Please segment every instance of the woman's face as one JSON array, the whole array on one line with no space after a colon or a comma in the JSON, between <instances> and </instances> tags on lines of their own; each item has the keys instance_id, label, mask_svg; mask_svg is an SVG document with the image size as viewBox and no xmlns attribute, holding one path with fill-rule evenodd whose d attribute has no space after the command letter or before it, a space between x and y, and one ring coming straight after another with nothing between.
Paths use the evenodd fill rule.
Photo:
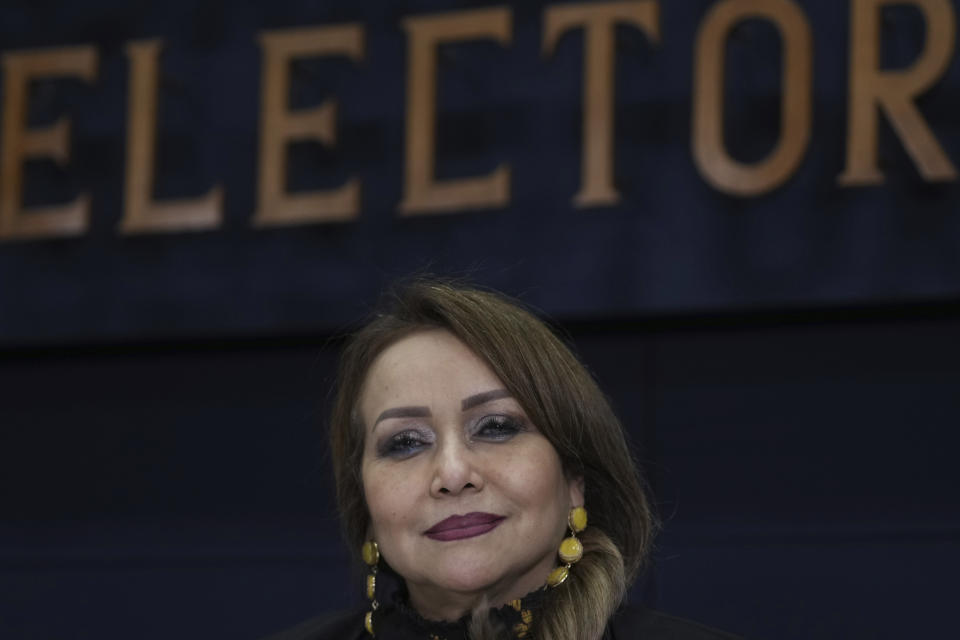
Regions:
<instances>
[{"instance_id":1,"label":"woman's face","mask_svg":"<svg viewBox=\"0 0 960 640\"><path fill-rule=\"evenodd\" d=\"M521 596L543 585L556 560L557 547L564 536L569 508L583 504L582 481L566 477L558 454L487 365L457 338L445 330L425 330L399 340L380 354L367 375L359 406L366 432L361 476L372 523L372 534L387 562L405 579L414 605L426 617L450 617L444 603L486 596L493 606Z\"/></svg>"}]
</instances>

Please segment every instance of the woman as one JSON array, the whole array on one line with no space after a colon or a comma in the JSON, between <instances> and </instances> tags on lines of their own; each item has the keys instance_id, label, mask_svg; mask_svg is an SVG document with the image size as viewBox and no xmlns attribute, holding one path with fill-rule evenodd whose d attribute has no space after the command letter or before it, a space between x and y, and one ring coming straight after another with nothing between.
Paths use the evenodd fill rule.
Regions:
<instances>
[{"instance_id":1,"label":"woman","mask_svg":"<svg viewBox=\"0 0 960 640\"><path fill-rule=\"evenodd\" d=\"M383 311L353 337L343 353L331 426L331 441L338 502L346 538L368 566L368 609L307 623L273 638L277 640L342 638L455 639L529 638L559 640L640 638L644 640L716 640L733 637L644 609L620 608L628 584L637 576L649 550L656 524L620 424L590 374L540 320L499 295L435 281L418 281L397 291Z\"/></svg>"}]
</instances>

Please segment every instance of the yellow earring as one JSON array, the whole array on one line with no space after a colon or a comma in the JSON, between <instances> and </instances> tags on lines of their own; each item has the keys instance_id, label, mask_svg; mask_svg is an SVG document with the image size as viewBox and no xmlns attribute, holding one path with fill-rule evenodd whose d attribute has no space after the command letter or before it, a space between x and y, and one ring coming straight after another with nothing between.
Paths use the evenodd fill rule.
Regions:
<instances>
[{"instance_id":1,"label":"yellow earring","mask_svg":"<svg viewBox=\"0 0 960 640\"><path fill-rule=\"evenodd\" d=\"M364 625L366 630L371 636L375 636L373 625L373 613L378 609L379 604L375 596L377 568L380 556L378 546L375 541L371 540L364 543L362 547L362 556L364 561L370 568L370 573L367 577L366 582L366 593L367 597L371 602L371 610L365 614Z\"/></svg>"},{"instance_id":2,"label":"yellow earring","mask_svg":"<svg viewBox=\"0 0 960 640\"><path fill-rule=\"evenodd\" d=\"M569 575L570 567L582 558L583 552L583 546L576 534L581 532L587 527L587 512L583 506L572 508L568 516L568 524L571 535L563 540L559 548L558 554L563 564L554 569L547 578L547 584L551 587L556 587L563 583Z\"/></svg>"}]
</instances>

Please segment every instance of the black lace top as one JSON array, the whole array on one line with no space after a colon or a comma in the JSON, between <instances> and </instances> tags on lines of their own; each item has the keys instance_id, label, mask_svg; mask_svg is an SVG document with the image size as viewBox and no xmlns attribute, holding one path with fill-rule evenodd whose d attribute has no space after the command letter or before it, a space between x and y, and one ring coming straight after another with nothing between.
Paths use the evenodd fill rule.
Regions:
<instances>
[{"instance_id":1,"label":"black lace top","mask_svg":"<svg viewBox=\"0 0 960 640\"><path fill-rule=\"evenodd\" d=\"M410 605L403 582L393 575L386 579L388 572L379 572L377 583L377 597L380 605L373 619L375 640L468 640L469 615L455 622L440 622L423 619ZM604 636L604 640L739 640L735 636L714 630L696 623L680 619L642 607L624 607L612 618ZM364 626L364 615L367 608L323 616L305 622L291 629L269 637L264 640L372 640ZM501 630L500 636L506 640L519 638L534 640L535 624L548 592L541 588L522 598L490 611L491 622Z\"/></svg>"},{"instance_id":2,"label":"black lace top","mask_svg":"<svg viewBox=\"0 0 960 640\"><path fill-rule=\"evenodd\" d=\"M423 618L404 600L399 600L392 611L386 610L374 618L374 629L377 637L385 640L413 638L435 640L468 640L469 614L455 622L432 621ZM538 614L544 593L542 589L490 611L490 621L493 626L501 630L504 638L524 638L530 640L534 617Z\"/></svg>"},{"instance_id":3,"label":"black lace top","mask_svg":"<svg viewBox=\"0 0 960 640\"><path fill-rule=\"evenodd\" d=\"M373 618L373 625L377 640L469 640L468 632L470 620L469 614L454 622L426 620L409 603L408 594L401 580L387 572L381 571L378 577L377 596L380 605ZM545 594L545 589L538 589L524 597L489 611L490 623L501 632L501 637L512 639L518 638L531 639L533 622L541 607ZM363 623L362 617L357 623L362 627Z\"/></svg>"}]
</instances>

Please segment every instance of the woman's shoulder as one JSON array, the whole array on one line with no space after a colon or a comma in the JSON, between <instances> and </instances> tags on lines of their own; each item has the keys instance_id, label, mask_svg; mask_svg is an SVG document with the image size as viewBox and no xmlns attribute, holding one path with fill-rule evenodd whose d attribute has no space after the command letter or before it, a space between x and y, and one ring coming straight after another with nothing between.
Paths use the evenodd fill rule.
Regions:
<instances>
[{"instance_id":1,"label":"woman's shoulder","mask_svg":"<svg viewBox=\"0 0 960 640\"><path fill-rule=\"evenodd\" d=\"M680 618L641 606L627 606L617 612L610 623L611 640L631 640L635 639L654 640L741 640L738 636L723 632L698 623Z\"/></svg>"},{"instance_id":2,"label":"woman's shoulder","mask_svg":"<svg viewBox=\"0 0 960 640\"><path fill-rule=\"evenodd\" d=\"M296 626L264 638L261 640L350 640L354 638L362 638L364 634L362 625L363 613L356 610L329 613L307 620Z\"/></svg>"}]
</instances>

